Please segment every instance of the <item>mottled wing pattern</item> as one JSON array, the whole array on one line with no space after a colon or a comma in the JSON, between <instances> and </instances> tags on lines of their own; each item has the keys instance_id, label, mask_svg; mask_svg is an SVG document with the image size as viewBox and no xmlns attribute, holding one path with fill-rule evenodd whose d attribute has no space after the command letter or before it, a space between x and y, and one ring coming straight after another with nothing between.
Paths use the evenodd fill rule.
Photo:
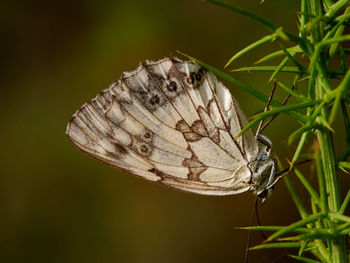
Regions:
<instances>
[{"instance_id":1,"label":"mottled wing pattern","mask_svg":"<svg viewBox=\"0 0 350 263\"><path fill-rule=\"evenodd\" d=\"M86 153L111 165L143 178L186 191L209 195L223 195L234 194L250 190L250 172L247 166L248 162L255 159L258 153L258 146L252 131L248 131L236 141L232 140L247 123L246 119L237 102L226 88L218 81L214 75L192 62L184 62L175 58L166 58L157 62L148 62L141 64L137 70L124 74L120 80L99 94L92 100L84 105L73 116L67 127L67 133L73 142Z\"/></svg>"}]
</instances>

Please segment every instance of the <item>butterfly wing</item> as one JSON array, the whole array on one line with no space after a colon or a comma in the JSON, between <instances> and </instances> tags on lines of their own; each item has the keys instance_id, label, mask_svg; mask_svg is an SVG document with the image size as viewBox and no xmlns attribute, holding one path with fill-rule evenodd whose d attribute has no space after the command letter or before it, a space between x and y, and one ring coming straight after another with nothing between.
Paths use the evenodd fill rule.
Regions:
<instances>
[{"instance_id":1,"label":"butterfly wing","mask_svg":"<svg viewBox=\"0 0 350 263\"><path fill-rule=\"evenodd\" d=\"M166 58L157 62L146 62L133 72L125 73L121 79L89 102L83 105L73 116L67 127L67 133L73 143L86 153L111 165L143 178L186 191L209 195L223 195L234 194L250 190L249 182L251 174L246 164L257 156L258 146L251 130L234 142L233 137L246 125L247 121L238 104L227 89L219 82L213 74L191 62L186 62L173 58Z\"/></svg>"}]
</instances>

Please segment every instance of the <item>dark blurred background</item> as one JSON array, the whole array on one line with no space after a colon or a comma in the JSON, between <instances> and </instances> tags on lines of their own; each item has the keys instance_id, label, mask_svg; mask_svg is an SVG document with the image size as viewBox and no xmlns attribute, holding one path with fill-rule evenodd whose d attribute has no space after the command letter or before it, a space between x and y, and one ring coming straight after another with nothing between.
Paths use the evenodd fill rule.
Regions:
<instances>
[{"instance_id":1,"label":"dark blurred background","mask_svg":"<svg viewBox=\"0 0 350 263\"><path fill-rule=\"evenodd\" d=\"M185 193L153 184L116 170L80 152L69 140L65 133L66 125L72 114L84 103L119 77L123 71L134 70L140 61L151 59L155 60L171 55L176 55L176 50L180 50L222 69L227 60L237 51L268 33L263 27L246 18L224 9L198 0L79 1L4 1L1 10L1 97L0 206L0 262L170 262L243 262L248 232L234 228L249 225L254 196L250 193L225 197L209 197ZM298 1L265 1L262 5L257 1L234 0L234 2L265 16L293 32L297 30ZM300 218L282 181L260 213L262 223L268 225L286 225ZM294 146L287 146L286 141L291 131L299 126L297 122L281 115L264 133L274 141L276 153L282 161L292 157ZM269 74L235 73L235 77L268 95L273 84L267 82ZM240 102L249 117L264 108L264 103L228 84L232 93ZM251 262L287 262L290 250L266 250L251 253ZM233 67L249 65L278 46L270 45L238 60ZM255 232L251 243L258 244L263 239ZM278 92L276 99L282 100L285 94ZM337 138L343 141L344 134L337 134ZM309 172L308 179L315 177Z\"/></svg>"}]
</instances>

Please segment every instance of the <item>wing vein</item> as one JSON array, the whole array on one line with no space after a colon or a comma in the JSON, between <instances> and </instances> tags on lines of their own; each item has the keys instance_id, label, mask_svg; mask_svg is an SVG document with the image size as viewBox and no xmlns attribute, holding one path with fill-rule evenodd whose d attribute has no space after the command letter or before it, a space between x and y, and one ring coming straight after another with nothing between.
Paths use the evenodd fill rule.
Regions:
<instances>
[{"instance_id":1,"label":"wing vein","mask_svg":"<svg viewBox=\"0 0 350 263\"><path fill-rule=\"evenodd\" d=\"M180 73L177 68L175 64L171 58L171 60L174 66L178 76L181 82L189 97L191 102L192 102L193 105L197 112L197 108L196 108L194 103L191 97L191 96L188 91L180 76ZM238 162L239 162L236 158L235 156L234 156L225 149L219 145L215 143L218 147L230 156L230 157ZM230 133L226 126L225 126L229 134L230 134ZM204 124L204 126L208 133L207 127L206 129L205 125ZM209 116L210 118L210 114L208 114ZM219 127L214 126L217 128ZM239 150L239 147L238 148Z\"/></svg>"},{"instance_id":2,"label":"wing vein","mask_svg":"<svg viewBox=\"0 0 350 263\"><path fill-rule=\"evenodd\" d=\"M214 96L213 97L214 99L219 112L222 120L225 126L225 127L229 134L232 139L232 140L239 150L240 151L243 158L246 159L246 158L242 151L244 151L243 147L242 149L241 149L237 142L233 137L225 121L221 110L219 106L218 102L216 98L216 93L215 93L213 88L212 88L211 84L208 80L207 76L205 76L207 82L209 87L211 90ZM209 116L211 119L210 115L209 113ZM234 104L233 102L232 104ZM242 130L242 127L241 128Z\"/></svg>"}]
</instances>

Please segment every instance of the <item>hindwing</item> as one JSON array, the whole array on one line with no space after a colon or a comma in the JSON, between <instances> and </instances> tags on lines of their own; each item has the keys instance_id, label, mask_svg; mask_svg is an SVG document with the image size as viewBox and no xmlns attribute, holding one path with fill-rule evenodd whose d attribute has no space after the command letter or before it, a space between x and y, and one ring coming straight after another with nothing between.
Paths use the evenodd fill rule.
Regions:
<instances>
[{"instance_id":1,"label":"hindwing","mask_svg":"<svg viewBox=\"0 0 350 263\"><path fill-rule=\"evenodd\" d=\"M99 94L89 102L85 104L74 114L67 127L67 134L76 146L88 154L111 165L143 178L186 191L209 195L225 195L243 192L251 189L249 184L251 173L246 165L258 155L258 145L251 129L236 140L233 139L248 122L238 103L223 84L210 72L192 62L184 62L175 58L166 58L156 62L147 62L141 65L133 72L124 73L121 79Z\"/></svg>"}]
</instances>

